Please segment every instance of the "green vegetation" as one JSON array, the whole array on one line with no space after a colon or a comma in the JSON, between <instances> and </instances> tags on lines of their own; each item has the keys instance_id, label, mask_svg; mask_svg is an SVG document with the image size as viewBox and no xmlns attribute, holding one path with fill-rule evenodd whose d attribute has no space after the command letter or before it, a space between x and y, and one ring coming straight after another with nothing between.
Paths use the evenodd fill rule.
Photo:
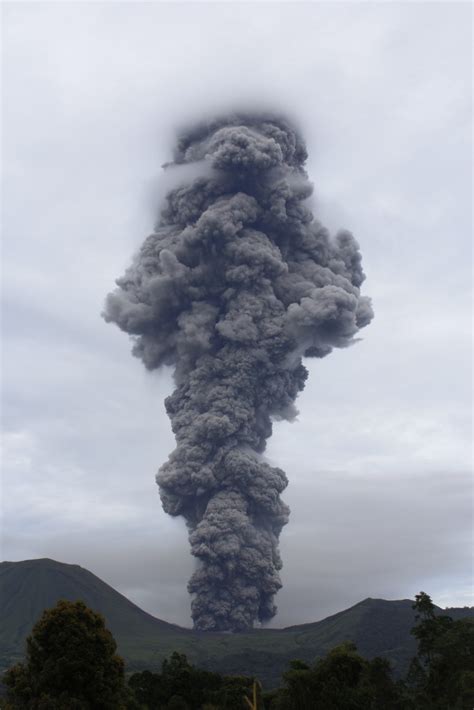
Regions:
<instances>
[{"instance_id":1,"label":"green vegetation","mask_svg":"<svg viewBox=\"0 0 474 710\"><path fill-rule=\"evenodd\" d=\"M369 662L359 655L354 644L346 643L333 649L312 667L299 661L294 661L289 671L284 674L285 687L267 696L266 707L272 710L380 710L396 710L400 707L400 691L391 678L389 663L384 659L376 658Z\"/></svg>"},{"instance_id":2,"label":"green vegetation","mask_svg":"<svg viewBox=\"0 0 474 710\"><path fill-rule=\"evenodd\" d=\"M83 602L60 601L53 609L45 611L35 626L27 641L27 656L25 664L17 664L7 671L4 678L4 683L8 689L8 707L53 710L85 710L95 707L105 710L118 710L125 707L126 692L124 678L124 662L116 653L116 643L111 633L106 629L103 617L89 609Z\"/></svg>"},{"instance_id":3,"label":"green vegetation","mask_svg":"<svg viewBox=\"0 0 474 710\"><path fill-rule=\"evenodd\" d=\"M416 598L414 607L417 612L417 623L412 632L418 641L418 653L412 661L408 675L408 680L415 702L414 708L433 710L474 708L474 625L471 619L454 620L448 615L436 615L436 609L428 595L422 591Z\"/></svg>"},{"instance_id":4,"label":"green vegetation","mask_svg":"<svg viewBox=\"0 0 474 710\"><path fill-rule=\"evenodd\" d=\"M198 633L157 619L146 613L90 572L76 565L65 564L46 559L18 562L5 562L0 565L0 670L23 660L26 638L44 609L54 606L60 598L72 601L80 599L88 606L104 616L107 625L117 642L118 652L124 659L127 673L160 668L162 661L175 651L186 655L191 664L226 675L257 676L265 689L277 687L291 660L298 658L310 665L333 648L347 641L353 641L362 657L369 659L379 656L388 660L396 678L404 677L416 652L416 639L409 633L416 620L411 600L388 601L377 599L368 599L320 621L281 629L256 629L247 633L234 634ZM473 614L474 609L449 609L449 614L454 620ZM438 615L443 613L441 609L435 609Z\"/></svg>"},{"instance_id":5,"label":"green vegetation","mask_svg":"<svg viewBox=\"0 0 474 710\"><path fill-rule=\"evenodd\" d=\"M289 669L283 674L284 686L270 692L257 694L257 708L268 710L467 710L472 708L474 699L474 627L470 619L454 620L448 616L436 616L436 608L427 594L420 592L413 607L417 614L412 634L418 641L418 651L413 660L406 680L393 680L389 660L377 657L369 660L362 657L353 643L349 642L338 645L311 665L300 660L291 661ZM174 653L170 660L164 662L161 673L144 672L135 674L129 680L130 687L143 707L149 710L170 710L175 707L183 710L218 709L238 710L252 705L249 699L253 678L232 678L200 670L190 665L184 655Z\"/></svg>"},{"instance_id":6,"label":"green vegetation","mask_svg":"<svg viewBox=\"0 0 474 710\"><path fill-rule=\"evenodd\" d=\"M293 661L289 670L284 675L285 687L264 694L256 683L256 709L286 710L398 710L401 696L397 685L392 681L388 662L381 658L368 662L358 654L354 645L349 643L335 648L312 667L301 661ZM239 710L252 705L250 700L254 684L253 678L223 676L199 670L188 663L186 657L180 654L173 654L170 660L164 662L161 673L144 672L132 675L129 684L142 706L150 710L167 710L174 706L188 710L208 708Z\"/></svg>"},{"instance_id":7,"label":"green vegetation","mask_svg":"<svg viewBox=\"0 0 474 710\"><path fill-rule=\"evenodd\" d=\"M129 685L141 707L149 709L165 708L169 710L173 708L187 710L202 708L207 710L224 708L228 710L241 710L245 705L245 698L251 698L254 679L242 676L223 676L217 673L199 669L189 664L185 655L177 653L173 653L170 658L163 661L161 673L153 673L146 671L132 675L129 681Z\"/></svg>"},{"instance_id":8,"label":"green vegetation","mask_svg":"<svg viewBox=\"0 0 474 710\"><path fill-rule=\"evenodd\" d=\"M257 679L243 675L224 675L199 668L190 663L184 654L176 652L162 662L161 672L144 671L132 674L125 686L123 660L116 655L116 644L102 617L89 609L81 602L59 602L56 607L44 613L27 640L27 661L8 670L4 679L9 692L3 708L35 710L240 710L251 708L258 710L472 710L474 699L474 625L470 619L453 620L449 615L439 616L429 596L422 591L415 600L416 623L411 632L419 645L405 680L394 680L388 659L376 657L369 660L358 653L356 646L350 642L342 643L311 663L293 659L283 676L283 686L264 693Z\"/></svg>"}]
</instances>

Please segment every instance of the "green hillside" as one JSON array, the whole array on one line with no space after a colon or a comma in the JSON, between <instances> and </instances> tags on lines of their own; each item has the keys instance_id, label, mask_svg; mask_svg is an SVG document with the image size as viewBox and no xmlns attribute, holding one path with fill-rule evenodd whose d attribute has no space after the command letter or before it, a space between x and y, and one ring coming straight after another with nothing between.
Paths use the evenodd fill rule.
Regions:
<instances>
[{"instance_id":1,"label":"green hillside","mask_svg":"<svg viewBox=\"0 0 474 710\"><path fill-rule=\"evenodd\" d=\"M90 572L77 565L66 564L47 559L0 563L0 664L4 669L22 657L27 636L45 608L53 607L58 599L83 600L89 607L103 615L118 644L120 654L125 658L129 671L149 668L156 671L165 657L175 650L185 653L192 663L225 673L256 675L270 687L278 684L281 673L294 658L311 661L345 640L354 641L362 654L369 658L379 654L389 658L397 674L403 674L415 650L414 638L409 634L415 620L411 600L391 601L367 599L346 610L317 622L280 629L257 629L243 634L201 633L170 624L149 615ZM449 609L452 618L474 614L474 609Z\"/></svg>"},{"instance_id":2,"label":"green hillside","mask_svg":"<svg viewBox=\"0 0 474 710\"><path fill-rule=\"evenodd\" d=\"M47 559L38 559L19 562L4 562L0 564L0 657L4 666L6 658L22 656L26 638L36 621L45 609L54 606L59 599L82 600L91 608L104 616L119 645L122 654L129 658L136 653L139 659L152 661L151 654L162 646L165 653L171 643L183 636L192 636L192 632L155 618L142 610L89 571L77 565L66 564Z\"/></svg>"}]
</instances>

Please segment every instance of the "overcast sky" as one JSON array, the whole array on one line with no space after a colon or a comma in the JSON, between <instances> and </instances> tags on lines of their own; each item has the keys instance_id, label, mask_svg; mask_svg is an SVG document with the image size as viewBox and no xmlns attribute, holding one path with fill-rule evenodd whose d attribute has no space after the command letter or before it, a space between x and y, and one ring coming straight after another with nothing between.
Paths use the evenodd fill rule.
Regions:
<instances>
[{"instance_id":1,"label":"overcast sky","mask_svg":"<svg viewBox=\"0 0 474 710\"><path fill-rule=\"evenodd\" d=\"M170 158L177 126L230 107L273 105L299 120L309 149L308 171L315 184L315 215L332 230L347 226L360 242L367 279L362 291L373 298L375 319L356 346L307 364L310 374L295 423L277 423L266 453L272 463L285 469L291 482L284 496L293 513L281 537L283 588L276 598L280 612L271 625L280 626L319 619L368 597L409 598L424 589L440 606L472 604L471 588L471 279L470 152L471 110L470 3L369 4L179 3L62 3L4 3L3 162L4 179L3 460L3 560L49 557L88 568L152 614L183 625L191 624L186 584L193 568L184 523L163 513L153 475L175 445L162 400L173 389L170 371L148 373L131 354L127 336L99 317L105 296L151 229L164 188L159 166Z\"/></svg>"}]
</instances>

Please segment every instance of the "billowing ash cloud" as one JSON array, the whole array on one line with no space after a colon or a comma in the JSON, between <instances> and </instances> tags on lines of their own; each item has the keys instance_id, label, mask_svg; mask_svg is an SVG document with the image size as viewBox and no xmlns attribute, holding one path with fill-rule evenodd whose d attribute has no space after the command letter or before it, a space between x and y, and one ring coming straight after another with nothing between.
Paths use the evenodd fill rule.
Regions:
<instances>
[{"instance_id":1,"label":"billowing ash cloud","mask_svg":"<svg viewBox=\"0 0 474 710\"><path fill-rule=\"evenodd\" d=\"M275 615L274 595L281 586L278 538L290 512L279 496L288 484L285 472L266 463L261 454L272 431L272 418L292 418L295 414L294 401L308 377L301 356L324 357L335 347L346 347L372 318L371 302L358 291L364 279L358 245L350 233L344 230L332 237L313 217L306 201L313 191L303 167L307 155L304 144L294 127L279 116L235 114L202 124L180 136L173 163L164 167L179 177L180 165L195 165L184 170L184 181L169 192L157 229L145 241L126 274L117 281L118 288L107 297L104 317L134 337L133 353L151 370L164 365L174 365L176 388L165 404L178 445L157 475L163 507L172 516L182 515L188 524L190 545L199 564L189 583L195 627L201 630L245 630L257 620L266 621Z\"/></svg>"}]
</instances>

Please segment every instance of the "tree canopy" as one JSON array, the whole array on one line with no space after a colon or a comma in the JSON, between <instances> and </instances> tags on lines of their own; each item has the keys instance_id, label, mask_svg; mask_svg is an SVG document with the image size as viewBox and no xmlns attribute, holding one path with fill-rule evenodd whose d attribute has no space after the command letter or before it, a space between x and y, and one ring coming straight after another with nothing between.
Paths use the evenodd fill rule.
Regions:
<instances>
[{"instance_id":1,"label":"tree canopy","mask_svg":"<svg viewBox=\"0 0 474 710\"><path fill-rule=\"evenodd\" d=\"M390 664L384 659L378 658L368 661L359 655L354 644L347 642L334 648L324 657L318 660L312 667L300 661L293 661L289 670L284 675L285 686L267 699L267 707L273 710L381 710L394 710L398 708L399 693L390 675Z\"/></svg>"},{"instance_id":2,"label":"tree canopy","mask_svg":"<svg viewBox=\"0 0 474 710\"><path fill-rule=\"evenodd\" d=\"M116 653L116 643L110 631L106 629L103 617L90 609L81 601L73 602L61 600L54 608L45 611L34 627L27 641L26 661L9 669L5 675L4 682L8 689L7 697L11 708L59 710L116 710L125 706L124 662Z\"/></svg>"},{"instance_id":3,"label":"tree canopy","mask_svg":"<svg viewBox=\"0 0 474 710\"><path fill-rule=\"evenodd\" d=\"M129 680L129 684L138 702L146 708L173 710L193 710L197 708L236 710L249 707L245 704L245 697L250 697L253 679L242 676L225 676L197 668L189 663L185 655L176 652L163 661L161 673L153 673L149 671L133 674Z\"/></svg>"},{"instance_id":4,"label":"tree canopy","mask_svg":"<svg viewBox=\"0 0 474 710\"><path fill-rule=\"evenodd\" d=\"M253 677L228 676L194 667L182 653L176 652L162 662L161 672L144 671L131 675L127 687L124 682L124 663L116 653L116 644L101 615L92 611L82 602L59 602L54 608L44 612L28 639L26 661L11 668L3 680L8 689L7 708L33 710L194 710L247 710L251 707L261 710L471 710L474 705L474 625L471 619L454 620L448 615L440 615L428 594L421 592L415 598L416 625L411 630L418 642L418 650L405 680L394 681L387 658L363 658L351 642L342 643L311 664L294 659L284 676L282 687L264 693Z\"/></svg>"},{"instance_id":5,"label":"tree canopy","mask_svg":"<svg viewBox=\"0 0 474 710\"><path fill-rule=\"evenodd\" d=\"M427 593L421 592L415 598L413 608L417 613L417 623L411 631L418 641L418 652L411 665L407 680L417 703L416 707L432 710L455 710L474 707L474 625L471 619L453 620L449 615L437 615L435 606Z\"/></svg>"}]
</instances>

